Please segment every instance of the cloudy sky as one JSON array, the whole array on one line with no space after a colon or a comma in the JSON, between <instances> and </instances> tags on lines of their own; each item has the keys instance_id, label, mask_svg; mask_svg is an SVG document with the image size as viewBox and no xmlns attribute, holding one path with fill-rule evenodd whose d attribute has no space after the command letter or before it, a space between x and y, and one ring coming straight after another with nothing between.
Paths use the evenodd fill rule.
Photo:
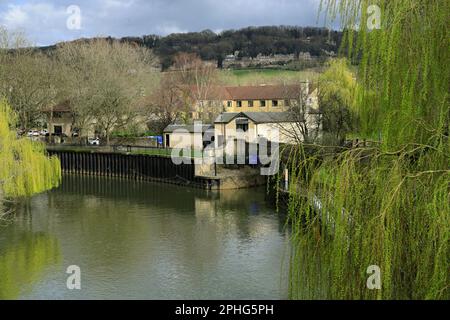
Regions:
<instances>
[{"instance_id":1,"label":"cloudy sky","mask_svg":"<svg viewBox=\"0 0 450 320\"><path fill-rule=\"evenodd\" d=\"M139 36L147 34L154 34L165 35L176 32L198 31L210 29L216 32L227 29L234 29L249 26L276 25L323 26L323 21L318 22L317 16L320 0L140 0L0 0L0 24L10 30L22 30L35 45L48 45L61 41L70 40L82 37L105 36L109 35L114 37L129 36ZM81 20L77 18L79 8Z\"/></svg>"}]
</instances>

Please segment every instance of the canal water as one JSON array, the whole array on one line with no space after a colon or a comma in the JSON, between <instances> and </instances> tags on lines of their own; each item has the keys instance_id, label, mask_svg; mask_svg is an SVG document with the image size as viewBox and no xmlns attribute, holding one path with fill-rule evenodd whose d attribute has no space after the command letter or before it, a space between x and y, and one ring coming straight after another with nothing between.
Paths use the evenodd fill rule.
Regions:
<instances>
[{"instance_id":1,"label":"canal water","mask_svg":"<svg viewBox=\"0 0 450 320\"><path fill-rule=\"evenodd\" d=\"M161 184L90 177L65 176L61 187L48 193L36 196L20 207L14 222L6 226L0 226L0 299L286 299L288 294L287 285L289 236L283 217L267 202L265 189L214 192ZM79 266L81 271L81 290L68 290L66 269L72 265Z\"/></svg>"}]
</instances>

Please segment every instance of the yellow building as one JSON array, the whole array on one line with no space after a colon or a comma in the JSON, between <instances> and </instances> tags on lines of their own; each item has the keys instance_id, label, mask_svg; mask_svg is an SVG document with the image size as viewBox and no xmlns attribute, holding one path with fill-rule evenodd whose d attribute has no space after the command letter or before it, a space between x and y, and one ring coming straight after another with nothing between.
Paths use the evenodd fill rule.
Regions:
<instances>
[{"instance_id":1,"label":"yellow building","mask_svg":"<svg viewBox=\"0 0 450 320\"><path fill-rule=\"evenodd\" d=\"M232 112L236 113L243 112L283 112L288 111L291 106L301 100L306 102L309 109L318 109L317 88L314 88L307 83L300 85L270 85L248 86L235 86L213 87L208 90L201 100L197 99L193 106L192 118L195 120L200 118L199 114L207 110L216 112L215 116L222 112Z\"/></svg>"},{"instance_id":2,"label":"yellow building","mask_svg":"<svg viewBox=\"0 0 450 320\"><path fill-rule=\"evenodd\" d=\"M291 100L297 99L300 91L301 90L299 86L239 86L237 87L225 87L225 91L228 93L223 102L225 112L280 112L287 111Z\"/></svg>"}]
</instances>

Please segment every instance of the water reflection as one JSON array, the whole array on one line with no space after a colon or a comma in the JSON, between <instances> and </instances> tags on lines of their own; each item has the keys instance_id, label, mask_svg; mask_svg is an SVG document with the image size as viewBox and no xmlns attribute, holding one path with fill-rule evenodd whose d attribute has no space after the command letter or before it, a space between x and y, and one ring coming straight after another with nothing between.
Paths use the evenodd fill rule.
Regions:
<instances>
[{"instance_id":1,"label":"water reflection","mask_svg":"<svg viewBox=\"0 0 450 320\"><path fill-rule=\"evenodd\" d=\"M274 299L287 297L285 272L287 268L283 263L286 259L288 236L283 227L283 220L266 203L264 190L245 190L216 193L167 185L86 177L65 176L61 187L55 191L37 197L31 202L32 222L16 224L14 233L41 230L50 234L58 239L63 255L63 267L74 264L79 265L82 271L82 291L68 291L65 286L64 268L44 279L36 289L19 297L25 298L112 299L121 298L168 299Z\"/></svg>"},{"instance_id":2,"label":"water reflection","mask_svg":"<svg viewBox=\"0 0 450 320\"><path fill-rule=\"evenodd\" d=\"M5 234L1 237L0 248L0 300L11 299L15 299L32 289L33 285L41 280L49 270L50 266L56 265L61 261L60 248L57 239L44 233L31 234L18 232L20 233L12 236L5 240Z\"/></svg>"}]
</instances>

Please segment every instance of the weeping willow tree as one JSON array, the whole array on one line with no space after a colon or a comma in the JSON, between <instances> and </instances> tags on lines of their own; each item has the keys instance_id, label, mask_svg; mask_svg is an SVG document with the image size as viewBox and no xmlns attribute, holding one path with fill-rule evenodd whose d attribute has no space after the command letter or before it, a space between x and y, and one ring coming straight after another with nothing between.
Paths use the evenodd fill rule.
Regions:
<instances>
[{"instance_id":1,"label":"weeping willow tree","mask_svg":"<svg viewBox=\"0 0 450 320\"><path fill-rule=\"evenodd\" d=\"M333 139L338 142L345 139L346 134L352 129L352 116L355 105L355 95L358 90L358 84L353 73L349 67L346 59L334 59L329 62L326 71L320 75L318 85L320 89L319 94L319 102L322 113L322 122L324 131Z\"/></svg>"},{"instance_id":2,"label":"weeping willow tree","mask_svg":"<svg viewBox=\"0 0 450 320\"><path fill-rule=\"evenodd\" d=\"M449 299L450 176L449 119L449 41L450 1L394 0L328 0L321 3L330 20L338 16L346 35L342 50L354 64L358 64L357 80L359 89L355 93L355 120L352 135L368 141L366 145L340 151L331 156L309 155L301 145L289 155L293 181L290 187L289 215L293 230L293 247L290 275L290 296L294 299ZM378 266L381 273L381 290L370 290L367 285L369 266ZM367 28L365 21L371 22L378 7L380 11L380 24L375 28Z\"/></svg>"},{"instance_id":3,"label":"weeping willow tree","mask_svg":"<svg viewBox=\"0 0 450 320\"><path fill-rule=\"evenodd\" d=\"M6 210L1 207L7 199L12 199L22 197L26 197L51 189L59 184L61 177L61 172L59 160L54 157L50 158L46 156L44 147L42 144L34 142L26 138L17 138L15 130L15 115L4 99L0 104L0 219L6 215Z\"/></svg>"}]
</instances>

